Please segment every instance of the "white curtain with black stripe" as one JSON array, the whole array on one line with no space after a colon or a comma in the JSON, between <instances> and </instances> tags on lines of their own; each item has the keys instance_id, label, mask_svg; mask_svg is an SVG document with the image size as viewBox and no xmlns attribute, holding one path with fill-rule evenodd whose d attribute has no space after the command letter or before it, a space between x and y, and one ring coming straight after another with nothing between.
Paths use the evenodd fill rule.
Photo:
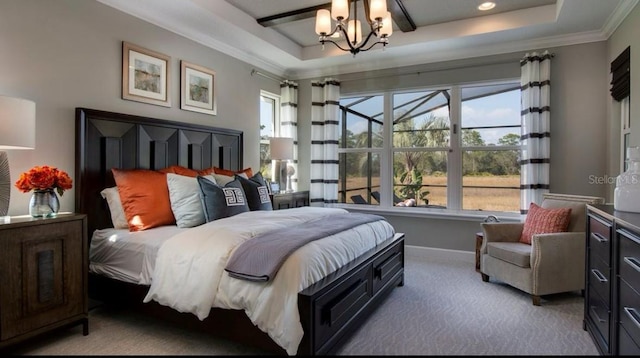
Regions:
<instances>
[{"instance_id":1,"label":"white curtain with black stripe","mask_svg":"<svg viewBox=\"0 0 640 358\"><path fill-rule=\"evenodd\" d=\"M310 200L312 206L323 206L337 202L338 196L338 181L339 169L338 144L340 83L330 78L312 83L312 102L311 155Z\"/></svg>"},{"instance_id":2,"label":"white curtain with black stripe","mask_svg":"<svg viewBox=\"0 0 640 358\"><path fill-rule=\"evenodd\" d=\"M521 66L521 101L522 109L521 114L522 118L521 155L521 214L527 214L531 202L538 204L542 202L543 194L549 191L550 141L550 63L553 55L546 51L541 54L535 52L526 54L520 62Z\"/></svg>"},{"instance_id":3,"label":"white curtain with black stripe","mask_svg":"<svg viewBox=\"0 0 640 358\"><path fill-rule=\"evenodd\" d=\"M294 145L293 152L293 161L288 166L288 170L292 170L293 174L290 175L291 184L291 188L294 192L298 190L298 139L297 126L298 84L292 81L286 80L280 83L281 93L280 124L280 128L279 132L281 137L293 138Z\"/></svg>"}]
</instances>

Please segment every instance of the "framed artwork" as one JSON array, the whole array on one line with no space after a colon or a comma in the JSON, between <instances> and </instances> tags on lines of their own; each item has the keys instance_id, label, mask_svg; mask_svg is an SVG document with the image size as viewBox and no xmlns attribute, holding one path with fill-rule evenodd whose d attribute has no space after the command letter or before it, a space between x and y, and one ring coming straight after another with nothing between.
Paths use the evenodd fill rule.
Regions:
<instances>
[{"instance_id":1,"label":"framed artwork","mask_svg":"<svg viewBox=\"0 0 640 358\"><path fill-rule=\"evenodd\" d=\"M181 60L181 109L213 115L216 115L217 108L215 90L215 72L210 69Z\"/></svg>"},{"instance_id":2,"label":"framed artwork","mask_svg":"<svg viewBox=\"0 0 640 358\"><path fill-rule=\"evenodd\" d=\"M170 77L169 68L171 60L169 56L123 41L122 62L122 98L128 100L163 106L167 107L171 107L171 102L168 89L170 88Z\"/></svg>"}]
</instances>

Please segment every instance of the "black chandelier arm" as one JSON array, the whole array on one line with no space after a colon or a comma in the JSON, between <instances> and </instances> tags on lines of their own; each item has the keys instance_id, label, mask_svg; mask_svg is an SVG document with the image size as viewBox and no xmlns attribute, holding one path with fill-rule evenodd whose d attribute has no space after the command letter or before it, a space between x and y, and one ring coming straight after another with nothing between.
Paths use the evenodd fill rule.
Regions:
<instances>
[{"instance_id":1,"label":"black chandelier arm","mask_svg":"<svg viewBox=\"0 0 640 358\"><path fill-rule=\"evenodd\" d=\"M332 40L329 40L325 39L320 41L323 46L325 42L328 42L333 44L341 50L347 52L354 52L349 48L344 48L341 46L336 42Z\"/></svg>"},{"instance_id":2,"label":"black chandelier arm","mask_svg":"<svg viewBox=\"0 0 640 358\"><path fill-rule=\"evenodd\" d=\"M375 46L375 45L380 44L382 44L384 48L388 42L383 40L379 40L371 44L372 45L365 49L360 48L359 52L364 52L369 50Z\"/></svg>"},{"instance_id":3,"label":"black chandelier arm","mask_svg":"<svg viewBox=\"0 0 640 358\"><path fill-rule=\"evenodd\" d=\"M370 32L361 44L357 47L352 44L348 35L348 32L342 21L339 21L333 31L327 34L321 34L320 41L323 46L325 42L329 42L333 44L341 50L347 52L351 52L355 56L358 52L362 52L367 51L374 47L375 45L381 43L384 47L388 42L386 36L375 42L368 47L363 49L363 48L376 33L379 30L380 26L374 26L374 24L370 22L369 23L371 30ZM336 42L332 40L328 39L337 32L341 32L345 38L348 46L348 48L342 47Z\"/></svg>"}]
</instances>

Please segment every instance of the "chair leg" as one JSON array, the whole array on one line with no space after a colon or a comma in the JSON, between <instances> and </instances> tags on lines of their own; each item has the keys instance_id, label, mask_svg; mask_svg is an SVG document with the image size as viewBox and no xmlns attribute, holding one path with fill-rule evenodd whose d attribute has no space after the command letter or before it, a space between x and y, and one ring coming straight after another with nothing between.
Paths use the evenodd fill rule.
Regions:
<instances>
[{"instance_id":1,"label":"chair leg","mask_svg":"<svg viewBox=\"0 0 640 358\"><path fill-rule=\"evenodd\" d=\"M485 282L489 282L489 276L483 273L481 273L482 281Z\"/></svg>"},{"instance_id":2,"label":"chair leg","mask_svg":"<svg viewBox=\"0 0 640 358\"><path fill-rule=\"evenodd\" d=\"M532 302L534 306L541 306L541 297L536 295L532 295Z\"/></svg>"}]
</instances>

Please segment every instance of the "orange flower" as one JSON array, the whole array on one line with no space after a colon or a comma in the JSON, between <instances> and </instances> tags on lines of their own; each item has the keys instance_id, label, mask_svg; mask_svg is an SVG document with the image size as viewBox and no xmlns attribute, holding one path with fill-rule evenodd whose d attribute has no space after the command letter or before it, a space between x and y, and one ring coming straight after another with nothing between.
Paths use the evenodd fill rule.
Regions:
<instances>
[{"instance_id":1,"label":"orange flower","mask_svg":"<svg viewBox=\"0 0 640 358\"><path fill-rule=\"evenodd\" d=\"M46 166L35 166L28 171L21 174L15 185L19 190L25 193L34 190L42 190L55 189L62 197L64 190L72 189L72 180L67 173L56 168L44 165Z\"/></svg>"}]
</instances>

